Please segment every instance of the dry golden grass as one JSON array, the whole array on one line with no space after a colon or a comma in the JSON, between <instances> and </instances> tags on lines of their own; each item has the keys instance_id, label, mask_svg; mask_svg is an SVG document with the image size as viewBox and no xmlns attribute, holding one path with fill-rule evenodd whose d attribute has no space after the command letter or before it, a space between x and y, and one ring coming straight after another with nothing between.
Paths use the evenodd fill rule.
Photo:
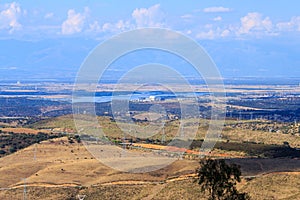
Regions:
<instances>
[{"instance_id":1,"label":"dry golden grass","mask_svg":"<svg viewBox=\"0 0 300 200\"><path fill-rule=\"evenodd\" d=\"M31 134L38 134L39 132L46 133L50 133L50 131L48 130L39 130L28 128L4 128L0 129L1 130L4 132L22 133Z\"/></svg>"},{"instance_id":2,"label":"dry golden grass","mask_svg":"<svg viewBox=\"0 0 300 200\"><path fill-rule=\"evenodd\" d=\"M238 128L234 128L225 127L222 133L222 138L224 141L228 139L233 142L241 142L246 141L260 143L281 145L285 142L289 142L290 146L300 148L300 136L298 135L285 134L281 133L259 131L247 129ZM76 130L75 128L74 121L71 115L65 115L54 119L41 121L30 126L36 129L45 128L58 128L61 130L68 129L72 130ZM122 138L124 135L118 126L107 117L99 117L99 123L104 133L109 136L115 138ZM166 124L164 130L166 136L166 140L172 139L176 135L178 134L180 123L179 121L173 121ZM196 137L196 139L203 139L207 133L209 121L204 119L199 120L199 125ZM195 119L189 119L184 122L188 125L186 133L194 131L197 124ZM234 124L238 121L231 120L227 120L226 123L229 124ZM155 139L161 139L162 130L158 135L153 138ZM88 124L88 122L85 122L82 118L82 124ZM194 136L192 135L189 137L194 138Z\"/></svg>"},{"instance_id":3,"label":"dry golden grass","mask_svg":"<svg viewBox=\"0 0 300 200\"><path fill-rule=\"evenodd\" d=\"M21 178L27 177L28 185L42 186L61 185L71 185L69 186L79 185L88 186L96 184L101 184L116 181L126 181L130 180L139 181L161 181L168 177L193 172L197 165L197 161L191 161L179 160L163 169L153 172L138 174L131 174L118 171L104 165L93 157L85 148L83 145L77 144L70 144L67 142L67 138L61 138L43 142L36 145L36 160L34 160L34 156L35 146L33 145L8 156L4 157L0 159L0 187L5 188L19 186L23 184Z\"/></svg>"},{"instance_id":4,"label":"dry golden grass","mask_svg":"<svg viewBox=\"0 0 300 200\"><path fill-rule=\"evenodd\" d=\"M294 147L299 148L300 146L300 136L296 135L277 133L272 133L260 131L244 130L246 129L236 128L229 128L225 130L222 132L223 138L227 138L231 141L235 141L240 142L246 141L259 143L270 144L282 145L284 141L289 142L289 143L291 147Z\"/></svg>"},{"instance_id":5,"label":"dry golden grass","mask_svg":"<svg viewBox=\"0 0 300 200\"><path fill-rule=\"evenodd\" d=\"M35 146L33 145L8 156L0 158L0 188L13 188L9 190L0 190L0 199L6 200L15 199L21 199L23 194L23 183L20 178L27 177L27 189L28 199L76 199L76 194L87 194L85 200L94 199L141 199L145 200L154 199L180 199L184 200L197 199L206 199L206 195L200 192L199 188L192 178L176 178L184 175L193 173L198 165L198 161L184 160L179 160L168 166L157 171L147 173L137 174L126 173L115 170L101 163L92 156L82 144L70 144L66 138L59 138L39 143ZM242 165L244 175L255 176L249 181L244 180L238 187L240 190L248 192L254 200L269 199L285 199L296 200L300 194L299 188L300 182L300 167L299 160L279 159L242 159L234 161ZM291 146L299 146L300 142L299 137L286 134L238 129L227 129L223 131L223 137L239 142L246 141L264 142L266 144L281 144L285 141L289 142ZM49 121L37 124L43 128L56 127L71 128L73 121L69 115L64 117L60 117L58 121ZM118 131L115 125L107 118L100 118L106 130L117 136ZM165 130L173 135L178 128L178 122L174 121ZM207 127L207 123L204 119L201 124L198 137L202 139ZM299 173L272 173L277 171L281 172L290 171L294 171ZM36 150L36 160L33 158ZM190 121L191 127L194 122ZM217 153L225 153L221 151Z\"/></svg>"},{"instance_id":6,"label":"dry golden grass","mask_svg":"<svg viewBox=\"0 0 300 200\"><path fill-rule=\"evenodd\" d=\"M41 199L50 200L55 199L59 200L76 199L78 194L82 194L86 195L85 200L111 199L138 200L176 200L180 199L185 200L191 200L198 199L203 200L207 199L208 195L200 191L199 186L194 181L194 179L189 179L187 180L175 181L162 184L134 184L102 185L91 187L85 187L81 188L77 187L27 187L27 199L36 200ZM255 178L250 181L243 180L238 186L239 190L250 194L252 200L299 200L300 189L298 188L300 179L299 175L295 176L294 174L270 174ZM0 191L0 198L4 200L19 199L23 199L23 188L14 189L5 191Z\"/></svg>"},{"instance_id":7,"label":"dry golden grass","mask_svg":"<svg viewBox=\"0 0 300 200\"><path fill-rule=\"evenodd\" d=\"M83 145L75 143L70 145L65 137L48 141L44 141L36 146L36 161L34 157L35 146L34 145L10 155L0 159L0 188L12 188L11 190L0 190L0 199L6 200L15 199L21 199L23 194L23 182L21 178L27 177L27 194L28 199L76 199L76 194L86 194L88 199L99 199L100 194L103 199L181 199L185 200L194 199L205 199L206 196L200 192L199 188L192 177L182 175L193 173L195 169L198 165L197 161L179 160L168 166L157 171L139 174L133 174L121 172L110 168L102 164L97 160L93 158ZM244 180L239 186L240 190L248 192L254 200L267 199L297 199L299 192L298 186L300 182L299 168L299 164L296 160L289 164L283 165L280 169L280 162L289 163L287 159L276 159L272 165L272 159L267 160L249 159L246 161L237 161L250 172L252 169L251 175L259 174L257 177L248 182ZM294 170L298 173L269 173L275 171ZM287 168L291 165L295 165L293 168ZM266 171L270 174L262 175Z\"/></svg>"},{"instance_id":8,"label":"dry golden grass","mask_svg":"<svg viewBox=\"0 0 300 200\"><path fill-rule=\"evenodd\" d=\"M295 200L299 200L300 198L300 174L299 172L297 173L273 173L258 177L250 181L241 188L241 190L246 192L250 194L253 200L254 199L265 200L276 199Z\"/></svg>"}]
</instances>

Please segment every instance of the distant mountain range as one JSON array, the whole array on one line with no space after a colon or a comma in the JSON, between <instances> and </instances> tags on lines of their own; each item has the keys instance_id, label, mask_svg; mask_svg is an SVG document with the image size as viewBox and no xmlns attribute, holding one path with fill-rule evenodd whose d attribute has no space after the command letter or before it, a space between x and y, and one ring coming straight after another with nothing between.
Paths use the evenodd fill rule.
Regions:
<instances>
[{"instance_id":1,"label":"distant mountain range","mask_svg":"<svg viewBox=\"0 0 300 200\"><path fill-rule=\"evenodd\" d=\"M59 39L49 39L34 41L25 41L9 39L4 39L0 40L0 80L60 80L65 79L73 81L80 66L91 50L101 42L93 39L75 38L61 38ZM300 50L300 45L294 44L290 41L282 42L278 42L269 39L269 41L265 40L211 40L199 41L199 44L203 46L215 62L224 78L230 78L245 77L243 78L263 77L268 78L273 77L277 78L286 77L300 77L300 59L298 58ZM138 65L154 62L172 66L182 74L187 77L194 77L195 71L190 67L181 67L190 65L188 63L173 55L168 55L164 52L145 51L137 52L129 55L112 64L112 68L106 72L105 77L109 80L113 80L117 79L125 72Z\"/></svg>"}]
</instances>

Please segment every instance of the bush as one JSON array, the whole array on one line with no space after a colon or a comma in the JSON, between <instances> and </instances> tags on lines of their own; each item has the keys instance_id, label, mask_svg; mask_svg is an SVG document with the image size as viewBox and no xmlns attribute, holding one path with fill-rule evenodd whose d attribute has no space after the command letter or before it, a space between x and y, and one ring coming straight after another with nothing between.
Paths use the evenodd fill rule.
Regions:
<instances>
[{"instance_id":1,"label":"bush","mask_svg":"<svg viewBox=\"0 0 300 200\"><path fill-rule=\"evenodd\" d=\"M2 150L0 150L0 155L2 155L6 154L6 151Z\"/></svg>"},{"instance_id":2,"label":"bush","mask_svg":"<svg viewBox=\"0 0 300 200\"><path fill-rule=\"evenodd\" d=\"M12 146L14 147L12 147L9 149L10 153L13 153L17 151L16 147Z\"/></svg>"}]
</instances>

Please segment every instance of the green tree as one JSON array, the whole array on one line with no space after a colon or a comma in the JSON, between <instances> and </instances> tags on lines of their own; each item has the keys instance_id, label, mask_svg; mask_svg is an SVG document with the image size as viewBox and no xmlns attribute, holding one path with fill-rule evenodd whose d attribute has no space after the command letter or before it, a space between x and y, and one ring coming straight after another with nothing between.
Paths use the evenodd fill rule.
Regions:
<instances>
[{"instance_id":1,"label":"green tree","mask_svg":"<svg viewBox=\"0 0 300 200\"><path fill-rule=\"evenodd\" d=\"M197 170L198 177L197 182L201 187L202 191L207 191L209 194L209 200L249 200L250 198L248 194L244 193L239 193L236 188L236 182L240 182L241 171L239 166L235 164L229 164L231 165L226 164L225 160L222 159L220 160L204 159L200 161L200 166Z\"/></svg>"},{"instance_id":2,"label":"green tree","mask_svg":"<svg viewBox=\"0 0 300 200\"><path fill-rule=\"evenodd\" d=\"M10 153L13 153L17 151L17 148L14 146L13 146L9 149Z\"/></svg>"}]
</instances>

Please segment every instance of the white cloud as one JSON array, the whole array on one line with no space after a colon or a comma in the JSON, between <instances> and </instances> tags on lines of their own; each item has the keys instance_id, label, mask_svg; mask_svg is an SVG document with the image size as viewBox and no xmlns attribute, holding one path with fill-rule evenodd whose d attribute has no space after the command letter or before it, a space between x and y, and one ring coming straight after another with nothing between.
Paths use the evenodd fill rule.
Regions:
<instances>
[{"instance_id":1,"label":"white cloud","mask_svg":"<svg viewBox=\"0 0 300 200\"><path fill-rule=\"evenodd\" d=\"M196 38L199 39L212 39L223 38L232 36L234 32L230 26L226 28L216 27L210 25L212 24L206 24L208 25L204 26L204 29L207 29L207 31L203 31L196 34Z\"/></svg>"},{"instance_id":2,"label":"white cloud","mask_svg":"<svg viewBox=\"0 0 300 200\"><path fill-rule=\"evenodd\" d=\"M100 32L108 32L117 33L117 32L129 30L133 28L132 24L128 21L120 20L118 22L114 23L105 23L101 26L98 21L94 21L93 23L89 24L89 28L88 31L91 32L99 33Z\"/></svg>"},{"instance_id":3,"label":"white cloud","mask_svg":"<svg viewBox=\"0 0 300 200\"><path fill-rule=\"evenodd\" d=\"M239 29L237 33L240 34L248 34L252 32L259 31L266 32L264 33L269 32L271 31L273 26L272 23L272 22L269 17L266 17L263 19L261 14L256 12L251 12L253 13L249 13L245 16L240 19L241 23L241 27Z\"/></svg>"},{"instance_id":4,"label":"white cloud","mask_svg":"<svg viewBox=\"0 0 300 200\"><path fill-rule=\"evenodd\" d=\"M187 30L186 33L187 34L192 34L192 31L191 30Z\"/></svg>"},{"instance_id":5,"label":"white cloud","mask_svg":"<svg viewBox=\"0 0 300 200\"><path fill-rule=\"evenodd\" d=\"M89 24L89 31L94 32L100 32L101 30L101 28L98 21L97 20L93 22L94 23Z\"/></svg>"},{"instance_id":6,"label":"white cloud","mask_svg":"<svg viewBox=\"0 0 300 200\"><path fill-rule=\"evenodd\" d=\"M62 23L61 29L61 33L64 35L68 35L76 33L80 33L83 29L85 22L85 20L89 11L89 10L86 6L84 13L76 13L75 10L72 9L68 10L68 16L66 20Z\"/></svg>"},{"instance_id":7,"label":"white cloud","mask_svg":"<svg viewBox=\"0 0 300 200\"><path fill-rule=\"evenodd\" d=\"M228 29L226 29L222 31L220 35L221 37L225 37L229 36L230 32Z\"/></svg>"},{"instance_id":8,"label":"white cloud","mask_svg":"<svg viewBox=\"0 0 300 200\"><path fill-rule=\"evenodd\" d=\"M23 27L22 26L19 21L19 17L21 16L23 11L22 10L20 6L20 5L15 2L9 4L5 4L5 9L0 12L0 29L8 29L9 31L9 33L13 33L14 31L19 30Z\"/></svg>"},{"instance_id":9,"label":"white cloud","mask_svg":"<svg viewBox=\"0 0 300 200\"><path fill-rule=\"evenodd\" d=\"M117 33L121 31L125 31L135 29L133 28L148 27L163 27L164 25L163 21L164 19L164 13L161 11L159 3L148 8L136 8L132 13L132 19L130 20L119 20L116 22L109 22L102 24L104 25L99 25L99 21L94 21L93 23L89 24L89 31L102 32L106 32Z\"/></svg>"},{"instance_id":10,"label":"white cloud","mask_svg":"<svg viewBox=\"0 0 300 200\"><path fill-rule=\"evenodd\" d=\"M133 29L133 25L128 21L120 20L118 22L114 23L107 23L103 24L102 28L101 29L102 32L117 32L124 31L128 30Z\"/></svg>"},{"instance_id":11,"label":"white cloud","mask_svg":"<svg viewBox=\"0 0 300 200\"><path fill-rule=\"evenodd\" d=\"M218 7L211 7L205 8L204 7L203 12L208 13L213 13L224 12L228 12L232 11L232 9L224 7L220 7L222 6Z\"/></svg>"},{"instance_id":12,"label":"white cloud","mask_svg":"<svg viewBox=\"0 0 300 200\"><path fill-rule=\"evenodd\" d=\"M280 31L300 31L300 16L294 16L294 18L293 16L289 22L281 22L276 24L276 26L279 30Z\"/></svg>"},{"instance_id":13,"label":"white cloud","mask_svg":"<svg viewBox=\"0 0 300 200\"><path fill-rule=\"evenodd\" d=\"M129 28L131 27L129 26L131 26L129 21L127 21L119 20L115 25L118 30L122 30L123 31Z\"/></svg>"},{"instance_id":14,"label":"white cloud","mask_svg":"<svg viewBox=\"0 0 300 200\"><path fill-rule=\"evenodd\" d=\"M111 23L105 23L104 25L103 23L102 29L104 32L109 31L113 31L114 29L114 25Z\"/></svg>"},{"instance_id":15,"label":"white cloud","mask_svg":"<svg viewBox=\"0 0 300 200\"><path fill-rule=\"evenodd\" d=\"M196 38L199 39L214 39L216 36L215 32L211 29L212 30L210 30L206 32L201 32L196 35Z\"/></svg>"},{"instance_id":16,"label":"white cloud","mask_svg":"<svg viewBox=\"0 0 300 200\"><path fill-rule=\"evenodd\" d=\"M44 17L45 19L49 19L53 18L54 14L55 13L49 12L51 13L46 13Z\"/></svg>"},{"instance_id":17,"label":"white cloud","mask_svg":"<svg viewBox=\"0 0 300 200\"><path fill-rule=\"evenodd\" d=\"M137 27L163 27L164 25L163 21L165 16L163 12L162 12L160 8L160 4L156 4L148 8L137 8L133 11L132 16L135 21Z\"/></svg>"},{"instance_id":18,"label":"white cloud","mask_svg":"<svg viewBox=\"0 0 300 200\"><path fill-rule=\"evenodd\" d=\"M222 21L222 17L220 16L213 18L213 21Z\"/></svg>"},{"instance_id":19,"label":"white cloud","mask_svg":"<svg viewBox=\"0 0 300 200\"><path fill-rule=\"evenodd\" d=\"M181 18L186 19L190 19L194 17L190 14L184 14L186 15L182 15Z\"/></svg>"},{"instance_id":20,"label":"white cloud","mask_svg":"<svg viewBox=\"0 0 300 200\"><path fill-rule=\"evenodd\" d=\"M205 24L204 27L206 29L212 29L213 28L213 24Z\"/></svg>"}]
</instances>

